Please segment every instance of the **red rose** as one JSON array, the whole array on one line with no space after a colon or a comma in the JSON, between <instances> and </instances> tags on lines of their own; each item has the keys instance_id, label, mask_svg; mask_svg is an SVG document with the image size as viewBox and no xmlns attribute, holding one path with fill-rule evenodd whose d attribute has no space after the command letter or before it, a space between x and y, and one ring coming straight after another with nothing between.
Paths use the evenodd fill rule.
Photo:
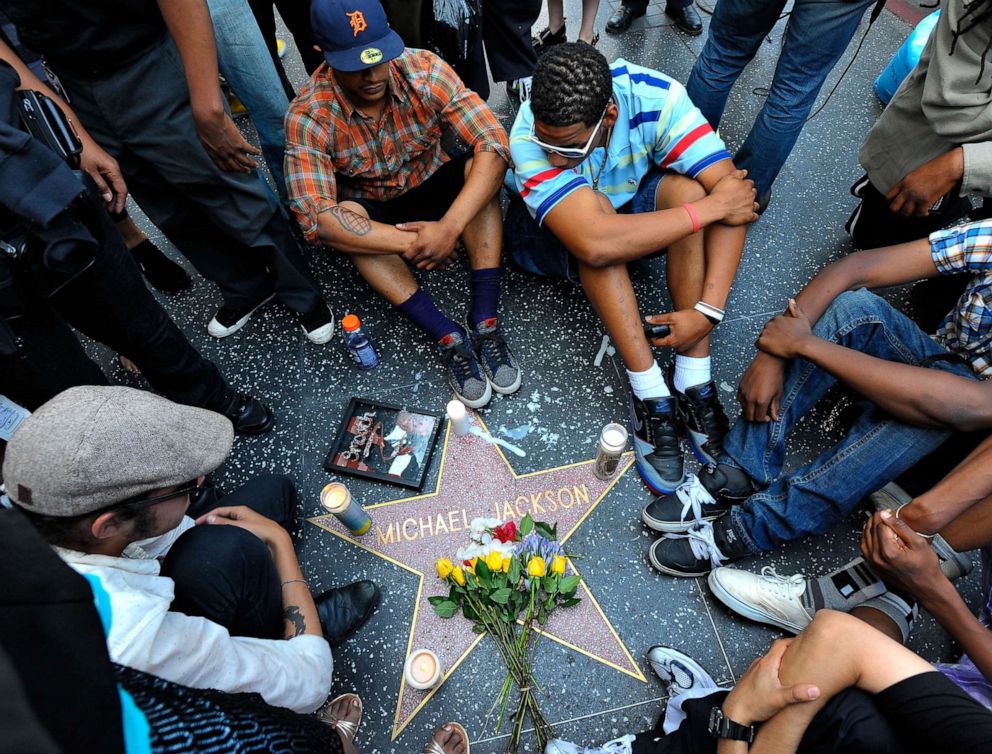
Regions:
<instances>
[{"instance_id":1,"label":"red rose","mask_svg":"<svg viewBox=\"0 0 992 754\"><path fill-rule=\"evenodd\" d=\"M493 535L502 543L514 542L516 538L517 530L515 522L511 520L504 524L496 527L493 531Z\"/></svg>"}]
</instances>

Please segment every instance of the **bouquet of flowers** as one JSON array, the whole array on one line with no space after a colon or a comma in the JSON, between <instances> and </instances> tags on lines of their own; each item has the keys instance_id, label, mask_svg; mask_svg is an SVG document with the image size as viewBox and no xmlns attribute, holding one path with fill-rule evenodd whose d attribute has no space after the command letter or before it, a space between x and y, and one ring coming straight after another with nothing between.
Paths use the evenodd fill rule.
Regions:
<instances>
[{"instance_id":1,"label":"bouquet of flowers","mask_svg":"<svg viewBox=\"0 0 992 754\"><path fill-rule=\"evenodd\" d=\"M536 638L533 624L543 625L555 608L572 606L581 601L575 596L580 580L578 575L566 576L566 554L557 539L556 526L534 521L528 514L519 522L477 518L471 522L471 543L456 552L455 560L441 558L436 563L437 574L448 586L448 594L428 598L441 618L450 618L460 611L471 622L475 633L490 633L507 668L507 675L491 712L498 710L497 731L502 727L514 684L519 691L506 752L517 752L525 718L529 713L542 752L553 731L540 709L536 694L540 689L533 676L532 661Z\"/></svg>"}]
</instances>

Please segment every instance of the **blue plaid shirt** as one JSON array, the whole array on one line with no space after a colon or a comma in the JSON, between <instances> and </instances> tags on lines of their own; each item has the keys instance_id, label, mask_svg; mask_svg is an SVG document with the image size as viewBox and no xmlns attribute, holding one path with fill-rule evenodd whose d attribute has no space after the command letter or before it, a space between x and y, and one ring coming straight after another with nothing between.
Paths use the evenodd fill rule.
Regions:
<instances>
[{"instance_id":1,"label":"blue plaid shirt","mask_svg":"<svg viewBox=\"0 0 992 754\"><path fill-rule=\"evenodd\" d=\"M962 356L981 379L992 378L992 364L989 359L992 348L992 219L933 233L929 237L933 262L941 274L971 273L973 278L951 312L947 315L934 336L935 340L949 350Z\"/></svg>"}]
</instances>

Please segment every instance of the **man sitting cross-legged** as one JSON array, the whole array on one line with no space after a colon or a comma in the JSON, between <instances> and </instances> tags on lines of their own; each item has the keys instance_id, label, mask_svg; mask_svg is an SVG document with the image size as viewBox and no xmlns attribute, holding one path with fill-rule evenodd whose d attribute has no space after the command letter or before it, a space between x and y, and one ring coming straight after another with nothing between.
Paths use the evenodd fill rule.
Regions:
<instances>
[{"instance_id":1,"label":"man sitting cross-legged","mask_svg":"<svg viewBox=\"0 0 992 754\"><path fill-rule=\"evenodd\" d=\"M405 49L402 39L390 29L379 0L315 0L311 8L314 33L327 59L292 103L287 118L286 176L293 210L309 238L348 254L365 280L439 344L453 391L471 408L488 404L493 390L503 394L515 393L521 383L520 369L503 338L497 314L501 274L502 220L497 196L508 162L506 134L484 102L465 86L449 66L430 51ZM463 237L470 263L472 303L461 325L440 312L416 281L407 265L427 270L444 269L454 261L458 238ZM469 152L448 151L449 140L468 144Z\"/></svg>"},{"instance_id":2,"label":"man sitting cross-legged","mask_svg":"<svg viewBox=\"0 0 992 754\"><path fill-rule=\"evenodd\" d=\"M913 499L892 483L870 497L878 510L866 526L860 543L863 556L835 572L818 578L807 578L803 575L779 576L766 568L762 576L731 568L716 568L709 576L710 589L723 603L743 616L797 633L811 622L815 613L826 607L850 612L895 639L906 642L919 604L929 612L966 653L956 664L939 667L985 707L992 707L992 548L992 477L989 472L992 455L992 440L990 436L937 485ZM977 619L951 582L971 571L971 559L960 553L981 549L983 596Z\"/></svg>"},{"instance_id":3,"label":"man sitting cross-legged","mask_svg":"<svg viewBox=\"0 0 992 754\"><path fill-rule=\"evenodd\" d=\"M677 576L700 576L726 561L764 551L811 534L823 534L849 514L862 498L885 485L940 445L954 432L992 427L992 357L989 350L992 339L992 220L932 234L928 239L849 255L820 272L789 305L788 310L767 323L757 343L759 351L741 381L739 397L744 413L728 434L719 464L708 467L673 495L659 498L644 509L642 518L650 528L668 533L651 547L650 561L659 570ZM843 440L798 470L783 474L788 435L802 416L838 381L855 390L861 412ZM882 299L865 290L957 273L972 273L968 288L932 337Z\"/></svg>"},{"instance_id":4,"label":"man sitting cross-legged","mask_svg":"<svg viewBox=\"0 0 992 754\"><path fill-rule=\"evenodd\" d=\"M657 495L674 490L685 480L678 420L685 424L692 447L702 461L718 457L727 422L711 378L709 350L711 330L721 319L742 252L746 224L756 219L753 187L734 166L723 144L689 100L682 86L664 74L619 60L611 66L595 48L579 42L554 46L539 62L529 102L521 105L509 139L515 171L507 178L513 195L506 219L508 249L520 267L537 274L566 278L582 285L624 361L631 384L630 410L637 467L644 481ZM667 282L677 312L647 317L649 322L670 327L670 335L652 339L653 344L677 350L671 387L666 383L646 337L625 263L667 250Z\"/></svg>"},{"instance_id":5,"label":"man sitting cross-legged","mask_svg":"<svg viewBox=\"0 0 992 754\"><path fill-rule=\"evenodd\" d=\"M331 686L331 655L328 643L343 641L368 619L379 599L379 589L370 581L360 581L313 598L301 572L290 533L299 506L294 486L289 478L273 475L258 477L222 498L217 508L203 477L217 468L229 455L234 437L230 421L217 413L174 403L149 393L123 387L74 387L49 400L16 429L7 447L1 470L7 496L76 572L97 577L108 595L114 616L107 637L110 660L179 684L228 692L257 692L271 705L308 713L322 704Z\"/></svg>"}]
</instances>

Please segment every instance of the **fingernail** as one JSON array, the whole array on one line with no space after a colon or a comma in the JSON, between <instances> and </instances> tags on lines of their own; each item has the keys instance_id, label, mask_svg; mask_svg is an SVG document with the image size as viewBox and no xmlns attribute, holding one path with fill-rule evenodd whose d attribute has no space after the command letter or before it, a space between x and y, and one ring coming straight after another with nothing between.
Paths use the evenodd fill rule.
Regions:
<instances>
[{"instance_id":1,"label":"fingernail","mask_svg":"<svg viewBox=\"0 0 992 754\"><path fill-rule=\"evenodd\" d=\"M883 520L887 520L891 518L892 514L890 510L884 510L880 512L880 515Z\"/></svg>"},{"instance_id":2,"label":"fingernail","mask_svg":"<svg viewBox=\"0 0 992 754\"><path fill-rule=\"evenodd\" d=\"M450 731L451 730L451 726L450 725L446 725L442 728L446 731Z\"/></svg>"}]
</instances>

